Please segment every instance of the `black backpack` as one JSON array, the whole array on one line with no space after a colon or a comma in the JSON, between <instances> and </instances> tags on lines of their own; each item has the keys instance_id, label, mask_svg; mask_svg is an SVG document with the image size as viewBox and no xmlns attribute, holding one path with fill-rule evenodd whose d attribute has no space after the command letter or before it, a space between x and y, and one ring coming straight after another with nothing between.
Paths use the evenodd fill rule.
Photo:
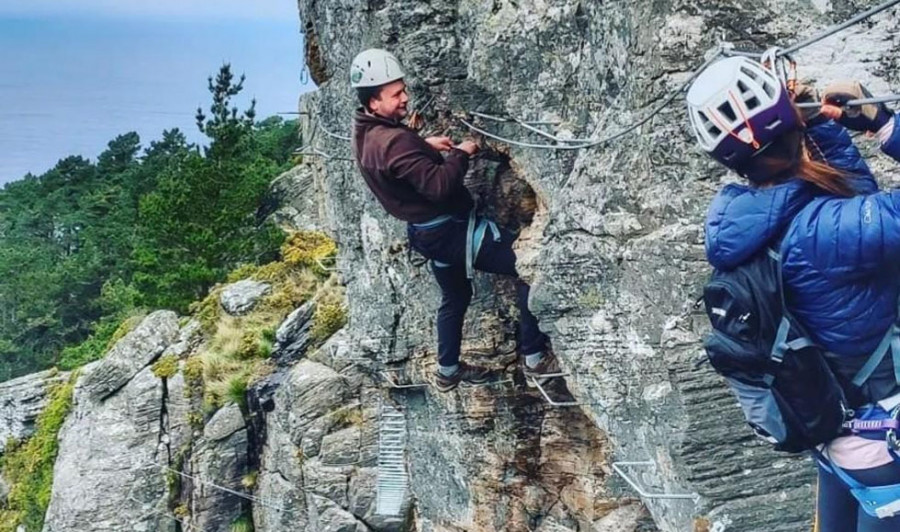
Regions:
<instances>
[{"instance_id":1,"label":"black backpack","mask_svg":"<svg viewBox=\"0 0 900 532\"><path fill-rule=\"evenodd\" d=\"M703 298L708 316L713 327L704 344L709 361L716 371L723 376L738 399L747 421L759 437L773 444L777 451L800 452L829 441L841 434L843 422L850 416L841 386L826 362L823 352L812 342L786 310L782 287L780 256L775 251L768 248L731 271L715 270L704 290Z\"/></svg>"}]
</instances>

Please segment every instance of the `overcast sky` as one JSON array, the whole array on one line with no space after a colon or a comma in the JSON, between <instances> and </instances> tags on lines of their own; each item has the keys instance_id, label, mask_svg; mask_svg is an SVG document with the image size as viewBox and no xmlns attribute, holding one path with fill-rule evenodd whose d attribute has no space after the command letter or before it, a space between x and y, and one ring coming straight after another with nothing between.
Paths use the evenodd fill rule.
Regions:
<instances>
[{"instance_id":1,"label":"overcast sky","mask_svg":"<svg viewBox=\"0 0 900 532\"><path fill-rule=\"evenodd\" d=\"M291 0L156 0L146 1L124 0L0 0L0 15L23 15L27 16L66 15L78 14L89 15L179 18L247 18L278 19L287 16L297 18L297 4Z\"/></svg>"},{"instance_id":2,"label":"overcast sky","mask_svg":"<svg viewBox=\"0 0 900 532\"><path fill-rule=\"evenodd\" d=\"M215 74L223 63L231 63L235 74L247 73L244 90L233 102L243 110L255 96L259 119L280 112L296 112L299 93L312 89L303 75L303 44L296 1L290 0L0 0L0 184L21 178L28 172L41 174L65 156L78 155L93 159L118 135L131 131L139 132L144 146L159 138L164 129L180 128L192 142L202 143L206 140L196 127L194 116L198 105L206 109L210 104L206 78Z\"/></svg>"}]
</instances>

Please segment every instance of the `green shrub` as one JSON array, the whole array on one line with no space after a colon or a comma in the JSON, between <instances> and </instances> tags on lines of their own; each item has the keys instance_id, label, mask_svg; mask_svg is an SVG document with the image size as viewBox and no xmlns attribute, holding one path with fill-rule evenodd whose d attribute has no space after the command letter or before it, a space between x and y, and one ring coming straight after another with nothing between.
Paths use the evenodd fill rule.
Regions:
<instances>
[{"instance_id":1,"label":"green shrub","mask_svg":"<svg viewBox=\"0 0 900 532\"><path fill-rule=\"evenodd\" d=\"M337 426L358 426L362 425L364 418L362 411L359 407L353 407L351 408L345 408L338 410L332 414L332 419Z\"/></svg>"},{"instance_id":2,"label":"green shrub","mask_svg":"<svg viewBox=\"0 0 900 532\"><path fill-rule=\"evenodd\" d=\"M198 356L192 356L187 359L184 366L183 373L185 381L185 396L189 398L202 396L203 388L203 360Z\"/></svg>"},{"instance_id":3,"label":"green shrub","mask_svg":"<svg viewBox=\"0 0 900 532\"><path fill-rule=\"evenodd\" d=\"M140 313L128 317L121 321L108 341L106 347L107 351L113 347L116 343L137 327L146 316L144 313Z\"/></svg>"},{"instance_id":4,"label":"green shrub","mask_svg":"<svg viewBox=\"0 0 900 532\"><path fill-rule=\"evenodd\" d=\"M155 376L161 379L165 379L170 378L176 374L178 370L178 359L173 355L166 355L157 360L151 367L151 369Z\"/></svg>"},{"instance_id":5,"label":"green shrub","mask_svg":"<svg viewBox=\"0 0 900 532\"><path fill-rule=\"evenodd\" d=\"M314 231L299 231L290 235L281 247L282 258L286 264L294 266L305 266L320 274L328 276L327 268L332 265L337 252L337 247L335 242L322 232Z\"/></svg>"},{"instance_id":6,"label":"green shrub","mask_svg":"<svg viewBox=\"0 0 900 532\"><path fill-rule=\"evenodd\" d=\"M247 402L246 395L248 387L248 381L246 376L241 375L237 375L228 380L227 398L239 406L242 410L246 410Z\"/></svg>"},{"instance_id":7,"label":"green shrub","mask_svg":"<svg viewBox=\"0 0 900 532\"><path fill-rule=\"evenodd\" d=\"M260 335L262 340L272 344L276 343L276 338L277 328L274 326L264 328L260 331Z\"/></svg>"},{"instance_id":8,"label":"green shrub","mask_svg":"<svg viewBox=\"0 0 900 532\"><path fill-rule=\"evenodd\" d=\"M249 515L245 514L232 521L230 525L230 532L254 532L254 526L252 520Z\"/></svg>"},{"instance_id":9,"label":"green shrub","mask_svg":"<svg viewBox=\"0 0 900 532\"><path fill-rule=\"evenodd\" d=\"M212 332L214 331L222 311L219 301L222 288L218 287L210 291L210 293L202 300L191 303L189 307L190 311L200 323L203 330L207 332Z\"/></svg>"},{"instance_id":10,"label":"green shrub","mask_svg":"<svg viewBox=\"0 0 900 532\"><path fill-rule=\"evenodd\" d=\"M322 301L316 308L313 318L313 323L310 334L312 339L319 345L323 342L346 324L347 318L347 310L342 302Z\"/></svg>"},{"instance_id":11,"label":"green shrub","mask_svg":"<svg viewBox=\"0 0 900 532\"><path fill-rule=\"evenodd\" d=\"M260 268L259 266L252 264L242 264L228 274L226 281L228 283L232 283L254 277Z\"/></svg>"},{"instance_id":12,"label":"green shrub","mask_svg":"<svg viewBox=\"0 0 900 532\"><path fill-rule=\"evenodd\" d=\"M19 525L24 525L26 532L40 532L43 527L44 516L50 501L53 476L53 468L58 451L58 433L71 409L74 386L77 378L77 372L73 372L68 382L56 384L48 390L48 403L42 412L37 416L35 433L26 441L7 451L0 461L4 477L10 488L7 509L0 511L0 532L14 532Z\"/></svg>"},{"instance_id":13,"label":"green shrub","mask_svg":"<svg viewBox=\"0 0 900 532\"><path fill-rule=\"evenodd\" d=\"M88 339L77 345L64 348L57 363L57 367L63 370L71 370L100 359L120 340L132 330L144 318L143 314L138 314L122 319L111 318L99 320Z\"/></svg>"},{"instance_id":14,"label":"green shrub","mask_svg":"<svg viewBox=\"0 0 900 532\"><path fill-rule=\"evenodd\" d=\"M258 471L252 471L242 477L241 481L241 485L247 490L252 490L256 487L258 479Z\"/></svg>"}]
</instances>

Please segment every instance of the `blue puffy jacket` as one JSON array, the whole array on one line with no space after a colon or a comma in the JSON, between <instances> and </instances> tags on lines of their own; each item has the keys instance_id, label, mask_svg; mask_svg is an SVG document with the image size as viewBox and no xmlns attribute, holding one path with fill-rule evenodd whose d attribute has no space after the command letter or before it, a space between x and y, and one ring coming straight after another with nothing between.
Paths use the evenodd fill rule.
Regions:
<instances>
[{"instance_id":1,"label":"blue puffy jacket","mask_svg":"<svg viewBox=\"0 0 900 532\"><path fill-rule=\"evenodd\" d=\"M724 187L710 205L706 226L706 249L709 262L718 269L732 269L784 235L781 248L788 307L820 346L841 357L856 357L864 361L875 348L897 316L897 304L900 291L900 189L880 193L870 171L844 128L834 121L810 128L809 133L829 164L853 174L858 195L851 198L836 197L796 178L764 190L733 184ZM900 118L895 117L893 135L881 146L884 152L900 162Z\"/></svg>"}]
</instances>

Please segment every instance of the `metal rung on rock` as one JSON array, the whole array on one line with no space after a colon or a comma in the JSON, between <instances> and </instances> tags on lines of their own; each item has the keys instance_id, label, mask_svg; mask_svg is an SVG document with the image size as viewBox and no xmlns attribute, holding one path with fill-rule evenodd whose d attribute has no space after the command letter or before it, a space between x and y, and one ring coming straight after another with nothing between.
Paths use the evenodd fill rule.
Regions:
<instances>
[{"instance_id":1,"label":"metal rung on rock","mask_svg":"<svg viewBox=\"0 0 900 532\"><path fill-rule=\"evenodd\" d=\"M396 411L393 407L382 404L380 409L379 442L377 465L376 498L376 515L399 516L404 502L409 482L409 476L406 470L405 453L407 431L405 414ZM382 375L391 386L397 388L407 388L418 387L427 385L399 385L386 370Z\"/></svg>"},{"instance_id":2,"label":"metal rung on rock","mask_svg":"<svg viewBox=\"0 0 900 532\"><path fill-rule=\"evenodd\" d=\"M697 493L691 494L655 493L649 492L624 472L623 467L656 467L655 463L651 461L623 461L621 462L613 462L611 465L615 472L621 477L638 493L641 498L652 499L686 499L696 501L699 497Z\"/></svg>"},{"instance_id":3,"label":"metal rung on rock","mask_svg":"<svg viewBox=\"0 0 900 532\"><path fill-rule=\"evenodd\" d=\"M397 370L385 370L379 373L385 380L391 388L398 389L409 389L427 387L429 383L422 383L400 384L390 375L391 372L402 371L399 369Z\"/></svg>"},{"instance_id":4,"label":"metal rung on rock","mask_svg":"<svg viewBox=\"0 0 900 532\"><path fill-rule=\"evenodd\" d=\"M531 377L532 381L548 404L555 407L565 407L580 406L581 403L574 401L555 401L551 399L542 385L537 378ZM559 378L568 376L571 374L564 372L554 373L542 374L540 378Z\"/></svg>"}]
</instances>

